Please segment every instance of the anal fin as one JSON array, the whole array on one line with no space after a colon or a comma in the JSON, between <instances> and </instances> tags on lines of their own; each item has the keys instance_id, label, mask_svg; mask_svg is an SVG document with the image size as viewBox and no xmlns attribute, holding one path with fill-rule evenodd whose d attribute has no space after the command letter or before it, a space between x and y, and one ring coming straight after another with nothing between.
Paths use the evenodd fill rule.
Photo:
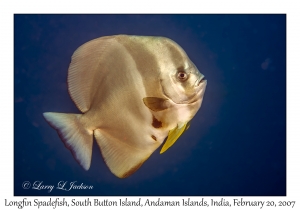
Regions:
<instances>
[{"instance_id":1,"label":"anal fin","mask_svg":"<svg viewBox=\"0 0 300 210\"><path fill-rule=\"evenodd\" d=\"M151 152L133 147L122 141L113 137L99 129L95 129L94 134L95 138L100 148L103 157L105 161L111 172L115 175L120 178L125 178L129 176L139 169L144 162L151 154Z\"/></svg>"}]
</instances>

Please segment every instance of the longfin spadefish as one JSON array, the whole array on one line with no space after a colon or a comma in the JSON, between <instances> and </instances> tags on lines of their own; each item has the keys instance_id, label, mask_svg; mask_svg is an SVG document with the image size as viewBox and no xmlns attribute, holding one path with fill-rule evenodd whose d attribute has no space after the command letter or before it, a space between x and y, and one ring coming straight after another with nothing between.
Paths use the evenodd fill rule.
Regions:
<instances>
[{"instance_id":1,"label":"longfin spadefish","mask_svg":"<svg viewBox=\"0 0 300 210\"><path fill-rule=\"evenodd\" d=\"M92 154L93 136L93 131L86 130L79 120L80 114L67 114L63 113L45 112L43 115L48 123L54 128L56 129L63 142L67 148L71 151L74 157L82 167L87 171L90 167Z\"/></svg>"},{"instance_id":2,"label":"longfin spadefish","mask_svg":"<svg viewBox=\"0 0 300 210\"><path fill-rule=\"evenodd\" d=\"M137 148L126 143L119 139L118 139L99 129L95 129L94 134L95 138L100 148L103 157L108 167L113 174L120 178L125 178L129 176L139 169L144 162L148 159L152 152L153 151L144 150Z\"/></svg>"},{"instance_id":3,"label":"longfin spadefish","mask_svg":"<svg viewBox=\"0 0 300 210\"><path fill-rule=\"evenodd\" d=\"M178 125L173 129L169 131L168 137L163 146L160 152L160 154L164 153L167 149L171 147L184 132L184 131L188 129L190 125L188 121L187 123L185 123L179 127L178 126Z\"/></svg>"}]
</instances>

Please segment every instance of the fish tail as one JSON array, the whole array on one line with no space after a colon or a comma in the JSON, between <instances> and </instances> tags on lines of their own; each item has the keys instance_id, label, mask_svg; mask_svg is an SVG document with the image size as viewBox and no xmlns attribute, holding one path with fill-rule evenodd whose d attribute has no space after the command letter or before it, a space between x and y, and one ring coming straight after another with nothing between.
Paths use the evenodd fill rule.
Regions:
<instances>
[{"instance_id":1,"label":"fish tail","mask_svg":"<svg viewBox=\"0 0 300 210\"><path fill-rule=\"evenodd\" d=\"M82 167L87 171L90 167L92 154L93 136L93 131L85 129L84 125L80 121L81 114L68 114L64 113L45 112L43 115L47 122L55 129L56 129L61 139L65 145L72 153L74 157Z\"/></svg>"}]
</instances>

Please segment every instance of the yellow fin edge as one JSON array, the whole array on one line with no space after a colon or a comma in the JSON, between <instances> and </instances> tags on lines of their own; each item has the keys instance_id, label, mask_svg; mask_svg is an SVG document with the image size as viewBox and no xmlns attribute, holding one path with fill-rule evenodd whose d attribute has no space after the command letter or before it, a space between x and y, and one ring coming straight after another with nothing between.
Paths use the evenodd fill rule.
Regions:
<instances>
[{"instance_id":1,"label":"yellow fin edge","mask_svg":"<svg viewBox=\"0 0 300 210\"><path fill-rule=\"evenodd\" d=\"M169 131L168 137L160 152L160 154L164 153L165 151L171 147L184 132L189 126L189 123L187 122L185 123L184 124L184 125L179 128L178 129L178 125L173 129Z\"/></svg>"}]
</instances>

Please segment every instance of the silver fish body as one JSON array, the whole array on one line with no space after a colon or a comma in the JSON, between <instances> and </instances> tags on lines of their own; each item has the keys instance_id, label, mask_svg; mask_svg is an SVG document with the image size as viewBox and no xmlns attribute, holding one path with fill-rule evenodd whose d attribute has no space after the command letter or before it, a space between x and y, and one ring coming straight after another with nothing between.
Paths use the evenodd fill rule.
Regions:
<instances>
[{"instance_id":1,"label":"silver fish body","mask_svg":"<svg viewBox=\"0 0 300 210\"><path fill-rule=\"evenodd\" d=\"M62 140L78 162L84 169L88 170L91 163L93 136L98 144L104 159L112 173L121 178L127 177L136 171L163 142L168 137L160 153L170 148L187 128L187 124L194 116L201 105L206 86L206 81L204 77L190 60L182 48L172 40L162 37L133 36L118 35L98 38L83 44L74 52L68 73L68 89L72 99L82 114L70 114L47 112L43 114L48 123L57 130Z\"/></svg>"}]
</instances>

